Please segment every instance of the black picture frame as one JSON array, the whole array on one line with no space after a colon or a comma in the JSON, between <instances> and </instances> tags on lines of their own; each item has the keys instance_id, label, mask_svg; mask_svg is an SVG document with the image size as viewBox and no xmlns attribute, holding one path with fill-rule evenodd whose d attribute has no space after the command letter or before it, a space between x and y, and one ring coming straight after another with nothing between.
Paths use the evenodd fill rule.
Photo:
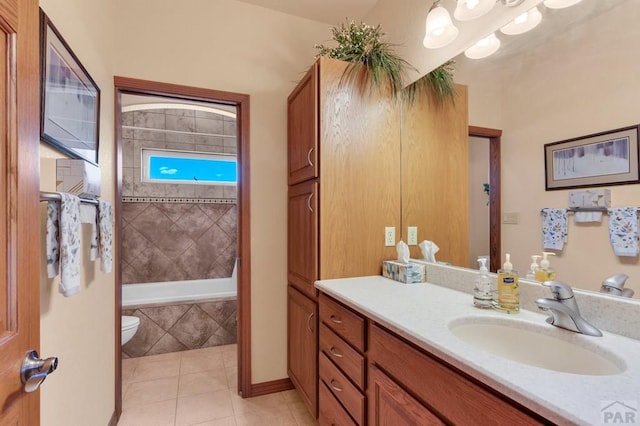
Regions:
<instances>
[{"instance_id":1,"label":"black picture frame","mask_svg":"<svg viewBox=\"0 0 640 426\"><path fill-rule=\"evenodd\" d=\"M71 158L82 159L98 165L100 101L100 89L43 10L40 9L40 89L41 98L40 139Z\"/></svg>"},{"instance_id":2,"label":"black picture frame","mask_svg":"<svg viewBox=\"0 0 640 426\"><path fill-rule=\"evenodd\" d=\"M545 187L547 191L554 190L632 184L640 183L639 164L639 141L640 125L635 125L551 143L544 144L545 168Z\"/></svg>"}]
</instances>

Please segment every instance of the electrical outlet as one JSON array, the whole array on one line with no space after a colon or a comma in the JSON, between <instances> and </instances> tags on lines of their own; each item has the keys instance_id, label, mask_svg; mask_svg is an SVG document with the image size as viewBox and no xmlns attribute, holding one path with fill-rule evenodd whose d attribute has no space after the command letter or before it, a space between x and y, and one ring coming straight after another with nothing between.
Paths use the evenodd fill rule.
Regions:
<instances>
[{"instance_id":1,"label":"electrical outlet","mask_svg":"<svg viewBox=\"0 0 640 426\"><path fill-rule=\"evenodd\" d=\"M385 246L395 246L396 242L395 235L395 227L385 227Z\"/></svg>"},{"instance_id":2,"label":"electrical outlet","mask_svg":"<svg viewBox=\"0 0 640 426\"><path fill-rule=\"evenodd\" d=\"M418 231L416 226L409 226L407 229L407 244L411 246L414 246L418 244Z\"/></svg>"}]
</instances>

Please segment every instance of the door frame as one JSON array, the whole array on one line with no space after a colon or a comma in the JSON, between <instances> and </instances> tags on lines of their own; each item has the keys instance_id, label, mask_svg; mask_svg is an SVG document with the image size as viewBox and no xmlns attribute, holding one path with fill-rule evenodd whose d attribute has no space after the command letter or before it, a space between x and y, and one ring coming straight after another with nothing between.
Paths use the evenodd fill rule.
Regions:
<instances>
[{"instance_id":1,"label":"door frame","mask_svg":"<svg viewBox=\"0 0 640 426\"><path fill-rule=\"evenodd\" d=\"M470 125L468 136L489 139L489 174L490 186L489 195L490 209L489 213L490 257L490 271L495 272L500 269L501 251L501 222L500 220L501 212L500 155L500 150L502 130L475 126Z\"/></svg>"},{"instance_id":2,"label":"door frame","mask_svg":"<svg viewBox=\"0 0 640 426\"><path fill-rule=\"evenodd\" d=\"M152 95L185 100L213 102L237 107L237 138L239 171L238 200L238 285L237 293L238 309L238 394L244 397L251 397L251 334L250 311L251 307L250 206L249 118L250 106L250 95L124 77L114 76L115 102L115 125L116 144L114 165L116 178L115 211L116 222L115 231L116 244L114 260L116 275L115 295L116 301L115 325L116 331L115 366L115 393L116 411L118 419L122 411L122 375L121 352L121 322L122 308L121 301L122 267L120 256L122 245L121 233L122 225L121 215L122 207L122 148L121 119L121 94Z\"/></svg>"}]
</instances>

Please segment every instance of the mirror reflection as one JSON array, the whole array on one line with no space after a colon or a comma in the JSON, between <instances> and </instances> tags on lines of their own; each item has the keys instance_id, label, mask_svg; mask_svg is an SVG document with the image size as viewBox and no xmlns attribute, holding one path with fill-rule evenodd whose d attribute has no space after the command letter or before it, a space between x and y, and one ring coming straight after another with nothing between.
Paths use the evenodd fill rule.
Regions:
<instances>
[{"instance_id":1,"label":"mirror reflection","mask_svg":"<svg viewBox=\"0 0 640 426\"><path fill-rule=\"evenodd\" d=\"M522 278L526 275L533 255L539 255L543 251L541 209L546 208L568 208L568 190L545 191L544 144L560 141L638 124L640 120L635 106L640 89L639 59L635 53L640 35L640 4L633 0L610 1L584 1L570 8L558 10L543 9L543 22L531 32L514 37L498 34L503 44L497 53L485 59L471 60L461 55L456 58L456 82L467 85L469 96L469 125L502 130L501 155L501 263L505 253L510 253L512 262ZM567 241L550 261L558 279L576 288L599 291L603 282L617 274L627 274L625 287L640 293L639 256L621 257L614 254L609 236L609 218L606 214L601 222L576 224L571 213L568 218ZM470 235L487 234L476 221L486 222L487 199L484 189L485 178L480 178L468 186L477 203L470 206ZM640 185L610 186L612 207L640 207ZM453 264L477 268L475 258L481 248L471 250L467 264ZM419 230L419 240L430 239L427 231ZM403 192L403 204L414 195ZM482 151L483 147L474 147L470 152ZM434 241L441 247L447 242ZM469 244L483 244L473 240ZM436 256L439 261L449 260Z\"/></svg>"}]
</instances>

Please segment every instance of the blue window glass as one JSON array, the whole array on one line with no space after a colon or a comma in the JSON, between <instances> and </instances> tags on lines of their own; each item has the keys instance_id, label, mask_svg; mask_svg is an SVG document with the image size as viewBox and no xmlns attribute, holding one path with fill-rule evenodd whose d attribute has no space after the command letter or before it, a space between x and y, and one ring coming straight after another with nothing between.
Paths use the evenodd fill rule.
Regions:
<instances>
[{"instance_id":1,"label":"blue window glass","mask_svg":"<svg viewBox=\"0 0 640 426\"><path fill-rule=\"evenodd\" d=\"M187 152L155 150L143 150L143 162L144 176L143 180L153 182L191 183L210 184L233 185L237 183L237 163L235 157L213 154Z\"/></svg>"}]
</instances>

